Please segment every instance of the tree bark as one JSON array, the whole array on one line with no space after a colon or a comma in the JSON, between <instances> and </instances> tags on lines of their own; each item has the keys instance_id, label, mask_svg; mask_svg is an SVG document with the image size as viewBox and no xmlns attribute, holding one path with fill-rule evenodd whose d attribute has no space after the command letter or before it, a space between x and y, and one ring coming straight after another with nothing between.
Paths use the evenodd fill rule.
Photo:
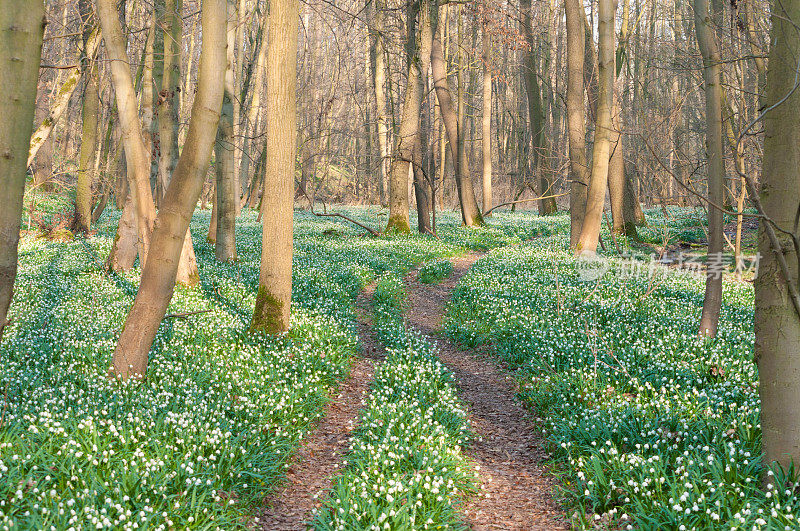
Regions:
<instances>
[{"instance_id":1,"label":"tree bark","mask_svg":"<svg viewBox=\"0 0 800 531\"><path fill-rule=\"evenodd\" d=\"M524 51L523 74L528 103L529 118L533 143L533 163L535 170L539 177L540 195L547 196L552 195L552 182L549 176L549 166L547 159L549 149L546 134L545 121L540 88L536 72L536 59L534 53L536 45L532 32L531 9L531 0L520 0L520 9L522 13L521 25L528 47ZM550 198L539 201L539 215L545 215L554 213L558 210L555 198Z\"/></svg>"},{"instance_id":2,"label":"tree bark","mask_svg":"<svg viewBox=\"0 0 800 531\"><path fill-rule=\"evenodd\" d=\"M459 127L458 120L447 78L445 62L441 38L438 31L434 33L431 54L431 67L434 80L434 86L441 114L449 140L450 150L454 164L456 185L460 203L463 223L467 226L479 226L484 224L483 218L477 204L466 158L466 150L458 150L459 140Z\"/></svg>"},{"instance_id":3,"label":"tree bark","mask_svg":"<svg viewBox=\"0 0 800 531\"><path fill-rule=\"evenodd\" d=\"M123 379L133 376L144 376L147 366L148 354L159 325L165 314L171 298L191 216L203 187L220 113L224 88L224 76L226 61L226 0L204 0L202 7L202 43L197 89L186 141L157 218L155 222L149 256L143 268L140 286L132 308L127 318L112 358L112 374Z\"/></svg>"},{"instance_id":4,"label":"tree bark","mask_svg":"<svg viewBox=\"0 0 800 531\"><path fill-rule=\"evenodd\" d=\"M724 242L723 235L723 216L720 208L724 200L724 185L725 175L722 128L722 97L720 57L707 0L694 0L695 22L698 43L703 59L703 72L706 112L706 144L708 163L708 264L721 263ZM722 299L722 273L718 268L708 266L707 271L704 301L700 322L699 335L713 338L716 334Z\"/></svg>"},{"instance_id":5,"label":"tree bark","mask_svg":"<svg viewBox=\"0 0 800 531\"><path fill-rule=\"evenodd\" d=\"M637 238L636 219L630 188L627 184L629 177L626 172L625 159L626 140L624 135L625 123L624 109L621 103L626 86L626 66L620 63L615 66L615 82L614 93L612 97L612 128L610 141L612 153L609 165L608 183L612 214L612 232L632 238ZM623 0L623 13L616 57L618 61L627 61L627 49L629 14L629 0Z\"/></svg>"},{"instance_id":6,"label":"tree bark","mask_svg":"<svg viewBox=\"0 0 800 531\"><path fill-rule=\"evenodd\" d=\"M216 232L215 237L215 256L218 261L231 262L236 260L236 250L235 227L237 204L239 199L234 170L235 165L234 148L234 88L234 41L236 24L235 11L229 1L227 64L225 75L225 88L220 119L216 137L215 150L216 189L215 196Z\"/></svg>"},{"instance_id":7,"label":"tree bark","mask_svg":"<svg viewBox=\"0 0 800 531\"><path fill-rule=\"evenodd\" d=\"M488 20L484 20L482 31L483 89L482 112L482 139L481 143L482 155L482 180L483 190L482 207L484 214L492 208L492 157L491 134L492 110L492 81L491 58L491 37Z\"/></svg>"},{"instance_id":8,"label":"tree bark","mask_svg":"<svg viewBox=\"0 0 800 531\"><path fill-rule=\"evenodd\" d=\"M258 291L250 331L274 334L286 332L290 325L290 314L292 279L293 239L293 206L297 132L296 93L296 80L299 14L299 0L273 0L270 7L269 34L269 48L267 53L266 120L266 148L268 152L261 208L263 218L262 251Z\"/></svg>"},{"instance_id":9,"label":"tree bark","mask_svg":"<svg viewBox=\"0 0 800 531\"><path fill-rule=\"evenodd\" d=\"M570 173L570 248L575 250L581 230L585 211L589 174L585 140L586 136L585 96L584 83L584 59L585 53L584 14L579 0L565 0L567 48L567 83L566 92L567 120L569 141Z\"/></svg>"},{"instance_id":10,"label":"tree bark","mask_svg":"<svg viewBox=\"0 0 800 531\"><path fill-rule=\"evenodd\" d=\"M0 12L0 116L4 117L0 125L0 217L0 339L7 324L7 315L13 295L13 288L17 270L18 246L24 190L26 178L27 156L34 116L38 76L45 22L44 13L44 3L40 1L26 2L4 2Z\"/></svg>"},{"instance_id":11,"label":"tree bark","mask_svg":"<svg viewBox=\"0 0 800 531\"><path fill-rule=\"evenodd\" d=\"M115 92L120 128L125 152L130 191L136 209L139 255L143 267L146 262L151 232L155 218L155 211L150 184L150 159L143 137L142 125L139 120L136 97L126 50L126 44L118 17L115 0L97 0L97 13L102 29Z\"/></svg>"},{"instance_id":12,"label":"tree bark","mask_svg":"<svg viewBox=\"0 0 800 531\"><path fill-rule=\"evenodd\" d=\"M98 141L98 121L100 109L99 88L99 78L95 57L83 54L81 58L81 69L83 70L84 88L82 112L82 130L78 171L76 185L75 216L73 227L74 233L88 233L91 228L92 185L95 176L94 163ZM88 49L92 31L90 23L92 16L92 8L88 0L80 0L79 5L80 16L83 27L83 46L84 50Z\"/></svg>"},{"instance_id":13,"label":"tree bark","mask_svg":"<svg viewBox=\"0 0 800 531\"><path fill-rule=\"evenodd\" d=\"M372 7L372 24L370 30L370 49L372 72L372 87L375 95L376 107L376 124L379 156L378 189L379 200L381 205L386 205L385 188L387 180L389 158L388 135L388 125L386 111L386 72L385 47L383 34L384 28L384 22L385 0L366 0Z\"/></svg>"},{"instance_id":14,"label":"tree bark","mask_svg":"<svg viewBox=\"0 0 800 531\"><path fill-rule=\"evenodd\" d=\"M615 49L614 45L615 35L615 16L616 0L599 0L598 73L598 87L595 136L593 150L592 168L588 190L584 220L576 248L576 252L596 252L599 239L607 185L610 155L611 113L615 72Z\"/></svg>"},{"instance_id":15,"label":"tree bark","mask_svg":"<svg viewBox=\"0 0 800 531\"><path fill-rule=\"evenodd\" d=\"M158 20L163 29L163 54L161 83L156 106L158 119L159 154L158 163L158 189L164 193L169 185L172 174L177 164L179 154L178 149L179 101L181 78L182 19L180 15L182 7L182 0L163 0L163 10Z\"/></svg>"},{"instance_id":16,"label":"tree bark","mask_svg":"<svg viewBox=\"0 0 800 531\"><path fill-rule=\"evenodd\" d=\"M420 0L418 9L409 9L409 18L408 22L410 35L419 34L409 39L407 47L408 63L407 83L397 146L397 154L391 165L389 199L390 211L387 230L410 233L409 214L409 168L414 159L415 145L418 141L423 93L423 83L429 67L432 35L432 28L435 24L435 20L432 21L432 10L429 0ZM419 32L412 31L415 21L412 17L412 11L418 11L419 23Z\"/></svg>"},{"instance_id":17,"label":"tree bark","mask_svg":"<svg viewBox=\"0 0 800 531\"><path fill-rule=\"evenodd\" d=\"M800 463L800 329L800 317L793 307L788 285L798 278L798 256L789 236L778 232L781 249L773 248L765 230L765 223L762 219L759 234L760 263L755 283L755 358L758 368L764 465L780 464L785 470ZM765 214L781 227L789 230L796 225L796 214L800 208L798 193L800 186L800 91L795 90L797 63L800 52L800 35L795 31L800 21L800 0L774 0L772 6L771 49L768 64L765 100L764 105L769 108L787 97L781 104L765 114L764 158L760 197ZM783 275L779 266L779 259L784 259L788 267L788 279Z\"/></svg>"},{"instance_id":18,"label":"tree bark","mask_svg":"<svg viewBox=\"0 0 800 531\"><path fill-rule=\"evenodd\" d=\"M52 103L48 115L31 135L27 160L27 166L31 165L38 152L52 132L53 128L67 109L72 96L80 81L82 70L77 66L71 70L69 75L58 90ZM87 57L95 54L101 40L99 27L95 26L90 34L85 50Z\"/></svg>"}]
</instances>

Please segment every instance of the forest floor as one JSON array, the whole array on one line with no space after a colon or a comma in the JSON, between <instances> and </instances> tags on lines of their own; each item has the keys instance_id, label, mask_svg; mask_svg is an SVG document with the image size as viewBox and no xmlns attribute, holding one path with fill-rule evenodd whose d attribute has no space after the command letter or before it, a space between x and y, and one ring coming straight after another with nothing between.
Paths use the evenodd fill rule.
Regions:
<instances>
[{"instance_id":1,"label":"forest floor","mask_svg":"<svg viewBox=\"0 0 800 531\"><path fill-rule=\"evenodd\" d=\"M286 474L286 480L282 488L271 497L264 508L256 513L253 528L274 531L292 531L304 529L313 516L311 512L322 504L335 476L340 472L348 446L350 433L356 426L359 410L363 405L373 378L376 363L384 358L384 348L376 337L371 325L371 299L374 288L374 283L362 290L356 301L357 328L362 347L361 357L357 359L348 378L334 391L336 395L326 408L326 414L315 431L308 437L299 450Z\"/></svg>"},{"instance_id":2,"label":"forest floor","mask_svg":"<svg viewBox=\"0 0 800 531\"><path fill-rule=\"evenodd\" d=\"M437 343L440 359L456 376L460 396L467 406L472 429L475 439L465 453L477 464L480 483L478 495L468 500L464 508L466 522L475 530L549 530L568 529L563 520L563 513L554 500L554 481L544 465L548 457L541 434L535 428L535 420L515 398L517 387L515 380L493 359L471 351L461 350L447 338L441 327L442 316L458 281L482 255L472 254L451 259L454 266L452 274L437 284L421 284L414 273L407 275L408 305L406 316L410 325Z\"/></svg>"},{"instance_id":3,"label":"forest floor","mask_svg":"<svg viewBox=\"0 0 800 531\"><path fill-rule=\"evenodd\" d=\"M471 253L465 256L452 258L453 272L439 284L423 284L416 279L416 268L405 277L408 294L406 317L409 324L437 344L440 360L455 374L461 399L467 405L471 428L475 438L465 453L475 464L479 480L478 494L469 498L462 507L465 522L474 530L567 530L562 511L554 500L554 480L545 467L548 456L541 434L535 429L535 419L516 399L517 383L496 360L472 351L461 350L446 337L441 325L446 306L459 280L482 255ZM349 377L340 385L319 426L303 444L288 471L284 486L267 501L267 506L257 514L253 527L278 531L303 529L313 517L313 510L321 505L334 477L344 465L350 434L358 421L358 412L369 390L376 364L385 354L371 326L370 302L373 285L361 292L357 301L358 331L362 346L362 357L357 360Z\"/></svg>"}]
</instances>

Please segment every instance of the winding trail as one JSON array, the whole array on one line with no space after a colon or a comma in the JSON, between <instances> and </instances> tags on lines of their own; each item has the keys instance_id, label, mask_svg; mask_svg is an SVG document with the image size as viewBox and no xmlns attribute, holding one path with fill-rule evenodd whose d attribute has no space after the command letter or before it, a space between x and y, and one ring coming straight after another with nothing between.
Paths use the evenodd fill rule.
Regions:
<instances>
[{"instance_id":1,"label":"winding trail","mask_svg":"<svg viewBox=\"0 0 800 531\"><path fill-rule=\"evenodd\" d=\"M471 425L476 438L465 453L477 464L480 479L479 494L466 501L462 508L466 522L474 530L566 530L562 512L553 499L553 481L545 469L546 452L542 438L534 426L534 418L515 400L516 383L498 364L496 360L461 350L444 335L440 322L457 282L482 255L471 254L452 259L454 269L451 275L439 284L421 284L416 280L416 268L405 277L408 294L407 322L437 345L440 359L456 375L460 396L467 407ZM318 426L305 440L292 461L283 486L270 497L251 523L251 528L273 531L303 530L312 518L312 511L321 505L334 477L341 471L350 436L373 380L376 363L383 359L385 352L372 327L372 296L375 288L372 284L360 294L356 303L358 332L363 349L349 376L335 391L339 394L326 406L326 414Z\"/></svg>"},{"instance_id":2,"label":"winding trail","mask_svg":"<svg viewBox=\"0 0 800 531\"><path fill-rule=\"evenodd\" d=\"M371 323L372 308L371 303L374 284L361 291L356 302L357 324L362 350L348 377L336 388L337 396L327 405L325 415L318 426L304 441L286 473L286 481L280 489L267 499L265 507L258 511L250 528L274 531L296 531L306 529L308 523L313 517L312 511L321 505L327 492L332 486L332 480L340 472L344 462L344 455L347 450L351 431L355 428L359 411L364 405L374 373L376 362L384 358L384 348L375 336Z\"/></svg>"},{"instance_id":3,"label":"winding trail","mask_svg":"<svg viewBox=\"0 0 800 531\"><path fill-rule=\"evenodd\" d=\"M540 434L535 428L533 418L515 399L516 385L513 379L498 366L496 360L478 357L476 353L462 351L446 337L441 328L441 319L452 292L459 280L482 255L471 254L452 259L454 269L451 275L439 284L421 284L416 280L416 270L405 277L409 299L406 317L410 325L426 335L438 345L440 359L456 376L461 397L467 406L472 428L477 438L465 453L477 463L481 482L479 494L467 501L463 508L467 522L474 530L549 530L568 529L563 520L563 513L553 499L554 482L544 467L547 452Z\"/></svg>"}]
</instances>

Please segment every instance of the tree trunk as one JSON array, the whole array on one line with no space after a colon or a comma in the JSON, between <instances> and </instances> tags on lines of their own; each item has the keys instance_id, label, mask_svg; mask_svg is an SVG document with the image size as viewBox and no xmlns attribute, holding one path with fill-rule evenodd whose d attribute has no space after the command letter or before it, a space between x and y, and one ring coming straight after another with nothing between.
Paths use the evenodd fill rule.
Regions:
<instances>
[{"instance_id":1,"label":"tree trunk","mask_svg":"<svg viewBox=\"0 0 800 531\"><path fill-rule=\"evenodd\" d=\"M427 71L425 77L420 80L422 99L420 113L421 117L419 134L417 136L414 147L413 165L414 187L418 218L418 232L422 234L433 234L431 211L431 202L430 187L427 181L426 153L428 141L428 135L430 126L429 113L427 107Z\"/></svg>"},{"instance_id":2,"label":"tree trunk","mask_svg":"<svg viewBox=\"0 0 800 531\"><path fill-rule=\"evenodd\" d=\"M579 0L565 0L567 47L567 77L566 98L570 164L570 248L575 251L582 226L585 210L589 175L585 141L586 131L584 78L584 68L585 40L582 7Z\"/></svg>"},{"instance_id":3,"label":"tree trunk","mask_svg":"<svg viewBox=\"0 0 800 531\"><path fill-rule=\"evenodd\" d=\"M178 156L179 99L181 78L180 69L181 64L182 20L180 15L182 7L182 0L163 0L163 9L159 22L163 29L163 71L157 105L159 148L158 169L158 188L162 194L166 191L172 174L177 164Z\"/></svg>"},{"instance_id":4,"label":"tree trunk","mask_svg":"<svg viewBox=\"0 0 800 531\"><path fill-rule=\"evenodd\" d=\"M120 128L125 152L130 192L136 209L139 255L143 267L146 261L155 214L150 184L150 162L147 148L143 139L142 125L139 121L136 97L126 50L126 44L118 17L115 0L97 0L97 13L103 32L103 37L106 47L116 99Z\"/></svg>"},{"instance_id":5,"label":"tree trunk","mask_svg":"<svg viewBox=\"0 0 800 531\"><path fill-rule=\"evenodd\" d=\"M227 67L225 73L225 88L220 119L216 137L215 150L215 162L216 186L214 210L216 215L215 256L218 261L231 262L236 260L236 248L235 231L236 211L239 198L234 172L235 161L234 152L234 131L233 122L234 107L233 102L235 98L234 91L234 41L236 22L235 11L229 1L229 6L227 60Z\"/></svg>"},{"instance_id":6,"label":"tree trunk","mask_svg":"<svg viewBox=\"0 0 800 531\"><path fill-rule=\"evenodd\" d=\"M99 87L99 79L96 60L94 56L82 55L81 60L81 68L84 74L84 88L82 112L82 131L79 162L76 187L75 214L73 229L75 233L88 233L91 228L92 184L95 176L94 163L97 148L98 126L98 119L100 110ZM80 16L83 27L83 49L88 49L92 28L89 24L92 14L92 8L88 0L80 0L79 5Z\"/></svg>"},{"instance_id":7,"label":"tree trunk","mask_svg":"<svg viewBox=\"0 0 800 531\"><path fill-rule=\"evenodd\" d=\"M266 148L268 153L261 209L263 217L262 250L259 285L250 331L277 334L285 332L289 329L292 280L293 236L293 204L297 133L296 92L296 80L299 15L299 0L273 0L270 7L269 34L269 48L267 53L266 118Z\"/></svg>"},{"instance_id":8,"label":"tree trunk","mask_svg":"<svg viewBox=\"0 0 800 531\"><path fill-rule=\"evenodd\" d=\"M482 205L484 214L492 208L492 149L491 145L492 91L491 48L491 36L488 21L484 20L482 33L483 84L482 117L482 140L481 144L482 154L482 173L483 195Z\"/></svg>"},{"instance_id":9,"label":"tree trunk","mask_svg":"<svg viewBox=\"0 0 800 531\"><path fill-rule=\"evenodd\" d=\"M711 337L716 335L722 299L722 273L721 268L712 264L722 264L723 238L723 217L720 208L724 200L724 189L725 171L723 155L722 116L722 96L720 58L715 34L711 22L707 0L694 0L695 22L698 43L704 63L703 73L706 111L706 145L708 162L708 254L705 293L699 331L700 335Z\"/></svg>"},{"instance_id":10,"label":"tree trunk","mask_svg":"<svg viewBox=\"0 0 800 531\"><path fill-rule=\"evenodd\" d=\"M539 177L540 195L553 195L552 182L549 176L549 165L546 160L549 153L540 88L536 71L535 42L532 31L531 12L531 0L520 0L520 9L522 13L521 25L528 47L524 52L523 74L528 103L529 118L533 143L533 165ZM539 211L540 215L554 214L557 210L556 198L552 198L542 199L539 203Z\"/></svg>"},{"instance_id":11,"label":"tree trunk","mask_svg":"<svg viewBox=\"0 0 800 531\"><path fill-rule=\"evenodd\" d=\"M780 464L785 470L800 463L800 329L800 317L794 308L788 286L789 282L796 283L798 276L798 256L789 236L778 232L781 249L773 249L761 220L758 247L761 259L755 283L755 358L758 368L764 465ZM779 226L789 230L796 225L796 215L800 207L798 200L800 185L800 91L795 91L797 58L800 53L800 35L795 31L800 21L800 0L774 0L772 4L772 32L764 107L769 108L783 101L765 115L764 158L760 196L764 213ZM783 259L788 267L788 280L781 272L778 259Z\"/></svg>"},{"instance_id":12,"label":"tree trunk","mask_svg":"<svg viewBox=\"0 0 800 531\"><path fill-rule=\"evenodd\" d=\"M432 11L429 0L421 0L418 11L419 17L419 32L409 31L411 35L419 33L410 39L407 47L408 61L408 71L406 91L397 146L397 154L391 165L389 199L390 211L387 230L402 232L410 232L409 217L409 166L414 160L415 145L418 141L424 83L424 78L427 74L430 61L430 53L433 27L437 20L431 20ZM416 23L411 14L414 10L409 9L409 17L408 24L410 28Z\"/></svg>"},{"instance_id":13,"label":"tree trunk","mask_svg":"<svg viewBox=\"0 0 800 531\"><path fill-rule=\"evenodd\" d=\"M466 151L462 149L459 158L459 127L457 113L454 106L446 74L446 67L440 34L437 30L434 34L431 53L431 65L436 95L449 141L451 155L454 163L456 185L460 203L463 223L467 226L479 226L485 224L476 200L466 158Z\"/></svg>"},{"instance_id":14,"label":"tree trunk","mask_svg":"<svg viewBox=\"0 0 800 531\"><path fill-rule=\"evenodd\" d=\"M5 2L0 10L0 96L0 114L3 118L0 128L0 227L0 339L8 322L7 317L13 294L13 288L17 270L18 248L24 190L26 178L26 156L31 138L44 27L46 23L44 15L44 3L40 1L26 2Z\"/></svg>"},{"instance_id":15,"label":"tree trunk","mask_svg":"<svg viewBox=\"0 0 800 531\"><path fill-rule=\"evenodd\" d=\"M615 16L616 0L599 0L598 73L598 85L596 121L591 174L587 195L586 210L583 224L576 248L576 252L596 252L599 239L607 185L610 155L611 113L615 72L615 49L614 45L615 35Z\"/></svg>"},{"instance_id":16,"label":"tree trunk","mask_svg":"<svg viewBox=\"0 0 800 531\"><path fill-rule=\"evenodd\" d=\"M143 268L140 286L123 328L112 359L112 372L116 377L144 376L147 366L148 354L157 330L171 299L182 253L188 239L186 235L191 216L203 187L220 113L224 88L224 76L226 61L226 0L204 0L202 14L202 32L203 38L196 94L186 141L157 218L155 222L149 256Z\"/></svg>"},{"instance_id":17,"label":"tree trunk","mask_svg":"<svg viewBox=\"0 0 800 531\"><path fill-rule=\"evenodd\" d=\"M58 90L52 103L48 115L31 135L27 160L27 166L31 165L38 152L52 132L53 128L67 109L72 96L80 81L82 69L77 66L71 70L69 75ZM94 56L101 40L99 27L94 27L91 32L85 50L87 56Z\"/></svg>"},{"instance_id":18,"label":"tree trunk","mask_svg":"<svg viewBox=\"0 0 800 531\"><path fill-rule=\"evenodd\" d=\"M376 104L376 124L379 156L378 189L379 200L381 205L386 205L385 189L387 178L387 169L389 164L388 127L386 112L386 54L383 34L384 28L384 22L385 0L367 0L372 6L373 20L370 35L370 47L372 67L372 81Z\"/></svg>"},{"instance_id":19,"label":"tree trunk","mask_svg":"<svg viewBox=\"0 0 800 531\"><path fill-rule=\"evenodd\" d=\"M131 270L134 266L137 255L137 244L138 238L136 222L136 214L135 207L131 194L127 192L114 240L105 264L107 270L117 272L127 271Z\"/></svg>"},{"instance_id":20,"label":"tree trunk","mask_svg":"<svg viewBox=\"0 0 800 531\"><path fill-rule=\"evenodd\" d=\"M254 177L250 178L250 170L253 148L255 144L254 140L258 135L258 118L262 110L261 105L262 88L266 72L266 58L268 47L267 39L269 14L265 12L261 14L262 19L258 39L255 69L247 85L250 98L246 113L246 118L242 132L243 138L242 158L239 173L241 185L248 187L248 195L252 197L253 182L259 179L258 167L254 168ZM244 196L241 203L245 202Z\"/></svg>"}]
</instances>

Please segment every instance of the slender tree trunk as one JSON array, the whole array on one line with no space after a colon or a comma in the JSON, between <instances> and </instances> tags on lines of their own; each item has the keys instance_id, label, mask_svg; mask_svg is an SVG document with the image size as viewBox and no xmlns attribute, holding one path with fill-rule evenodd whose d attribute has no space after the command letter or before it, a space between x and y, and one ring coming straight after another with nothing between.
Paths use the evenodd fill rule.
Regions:
<instances>
[{"instance_id":1,"label":"slender tree trunk","mask_svg":"<svg viewBox=\"0 0 800 531\"><path fill-rule=\"evenodd\" d=\"M248 84L250 96L249 106L247 107L246 118L242 132L243 138L242 158L239 172L240 183L248 187L248 195L252 198L253 181L258 181L259 177L258 169L255 167L254 178L250 177L251 158L258 131L258 118L262 110L261 105L262 88L266 72L266 59L268 47L267 38L269 13L262 13L261 28L257 46L256 63L255 69ZM245 202L244 196L241 203Z\"/></svg>"},{"instance_id":2,"label":"slender tree trunk","mask_svg":"<svg viewBox=\"0 0 800 531\"><path fill-rule=\"evenodd\" d=\"M706 144L708 164L708 255L705 294L699 334L713 338L716 334L722 299L722 273L719 267L712 267L713 263L722 264L723 238L723 216L719 208L724 200L724 188L725 172L723 154L722 117L722 97L720 57L707 0L694 0L695 22L698 43L704 63L703 75L705 92L706 118Z\"/></svg>"},{"instance_id":3,"label":"slender tree trunk","mask_svg":"<svg viewBox=\"0 0 800 531\"><path fill-rule=\"evenodd\" d=\"M457 113L454 106L451 93L446 75L446 66L440 35L435 31L432 45L431 58L431 65L435 90L441 113L449 141L450 149L455 168L455 180L460 203L463 223L468 226L478 226L484 223L482 215L476 201L467 163L465 150L461 150L462 157L459 157L459 127Z\"/></svg>"},{"instance_id":4,"label":"slender tree trunk","mask_svg":"<svg viewBox=\"0 0 800 531\"><path fill-rule=\"evenodd\" d=\"M547 162L548 150L544 113L542 105L541 91L536 71L536 59L535 55L536 43L533 35L531 17L531 0L520 0L520 7L522 18L521 22L523 33L527 42L528 47L524 52L523 74L528 103L529 118L533 143L533 164L539 178L540 191L541 195L553 195L552 184L549 174L549 166ZM555 198L542 199L539 203L539 212L541 216L557 212L557 206Z\"/></svg>"},{"instance_id":5,"label":"slender tree trunk","mask_svg":"<svg viewBox=\"0 0 800 531\"><path fill-rule=\"evenodd\" d=\"M755 358L758 368L759 392L761 400L761 426L765 465L779 464L786 470L800 463L800 339L800 317L793 307L788 285L792 282L797 285L799 257L789 235L778 233L781 249L773 249L762 219L758 247L761 258L755 284ZM765 115L765 125L763 169L760 196L764 213L780 227L790 230L796 226L796 215L799 210L800 170L800 91L795 90L797 63L800 52L800 36L796 29L800 23L800 0L773 0L772 5L772 24L765 99L764 105L768 108L789 97ZM781 272L778 260L784 260L788 270L788 280Z\"/></svg>"},{"instance_id":6,"label":"slender tree trunk","mask_svg":"<svg viewBox=\"0 0 800 531\"><path fill-rule=\"evenodd\" d=\"M54 127L67 109L73 93L79 84L82 72L82 68L74 67L57 92L50 108L48 115L35 130L30 138L29 151L27 159L27 166L31 165L39 150L50 136ZM94 27L90 34L85 50L87 56L94 56L101 40L99 27Z\"/></svg>"},{"instance_id":7,"label":"slender tree trunk","mask_svg":"<svg viewBox=\"0 0 800 531\"><path fill-rule=\"evenodd\" d=\"M236 24L235 11L229 0L227 63L225 74L225 88L220 119L216 137L215 150L216 189L215 196L216 231L215 240L215 256L218 261L229 262L236 260L235 226L237 205L239 198L234 171L235 164L234 149L234 107L233 102L236 98L234 92L234 41Z\"/></svg>"},{"instance_id":8,"label":"slender tree trunk","mask_svg":"<svg viewBox=\"0 0 800 531\"><path fill-rule=\"evenodd\" d=\"M180 69L181 63L182 33L182 19L180 15L182 7L182 0L164 0L163 7L163 13L159 21L163 29L163 72L157 104L159 147L158 170L158 189L163 194L169 185L171 176L177 164L178 156L179 99L181 79Z\"/></svg>"},{"instance_id":9,"label":"slender tree trunk","mask_svg":"<svg viewBox=\"0 0 800 531\"><path fill-rule=\"evenodd\" d=\"M413 165L414 187L418 218L418 232L422 234L433 234L431 211L431 197L429 193L430 188L427 182L426 175L427 170L426 165L427 158L425 153L428 141L428 132L430 128L427 105L427 71L424 78L420 80L422 96L420 129L414 145Z\"/></svg>"},{"instance_id":10,"label":"slender tree trunk","mask_svg":"<svg viewBox=\"0 0 800 531\"><path fill-rule=\"evenodd\" d=\"M44 27L46 23L44 15L44 3L40 1L22 2L9 2L0 5L0 116L4 117L0 125L0 227L0 339L8 322L7 315L13 295L13 288L17 270L18 248L26 173L26 156L31 138Z\"/></svg>"},{"instance_id":11,"label":"slender tree trunk","mask_svg":"<svg viewBox=\"0 0 800 531\"><path fill-rule=\"evenodd\" d=\"M567 48L567 92L566 96L570 165L570 248L575 251L582 226L585 210L589 175L585 141L586 131L584 76L585 37L582 7L579 0L565 0Z\"/></svg>"},{"instance_id":12,"label":"slender tree trunk","mask_svg":"<svg viewBox=\"0 0 800 531\"><path fill-rule=\"evenodd\" d=\"M203 187L219 118L224 90L224 76L226 61L226 0L203 0L202 31L203 38L196 94L187 139L155 223L149 256L143 268L140 286L132 308L127 318L112 358L112 372L116 377L144 376L147 367L148 354L159 325L165 314L171 298L191 216Z\"/></svg>"},{"instance_id":13,"label":"slender tree trunk","mask_svg":"<svg viewBox=\"0 0 800 531\"><path fill-rule=\"evenodd\" d=\"M143 139L142 125L139 120L136 97L126 50L126 44L118 17L115 0L97 0L97 14L101 25L115 91L120 128L125 152L130 191L136 209L139 255L143 266L146 261L155 214L150 184L150 162L147 148Z\"/></svg>"},{"instance_id":14,"label":"slender tree trunk","mask_svg":"<svg viewBox=\"0 0 800 531\"><path fill-rule=\"evenodd\" d=\"M82 112L82 131L79 162L76 189L74 231L78 233L88 233L91 228L92 186L94 179L94 161L97 149L98 127L98 122L100 110L99 87L99 79L96 62L94 56L82 55L81 60L81 69L83 70L84 88ZM87 50L93 27L89 24L92 17L92 8L88 0L80 0L79 8L81 20L83 27L83 48Z\"/></svg>"},{"instance_id":15,"label":"slender tree trunk","mask_svg":"<svg viewBox=\"0 0 800 531\"><path fill-rule=\"evenodd\" d=\"M576 250L578 252L595 252L598 245L607 185L610 155L611 113L615 67L614 29L616 0L599 0L598 90L595 135L593 150L592 168L588 191L585 216Z\"/></svg>"},{"instance_id":16,"label":"slender tree trunk","mask_svg":"<svg viewBox=\"0 0 800 531\"><path fill-rule=\"evenodd\" d=\"M266 139L267 152L264 193L261 206L263 221L262 250L259 285L250 331L277 334L285 332L289 329L292 280L294 172L295 168L297 135L296 96L296 60L298 44L299 0L272 0L270 8L269 33L269 46L267 58Z\"/></svg>"},{"instance_id":17,"label":"slender tree trunk","mask_svg":"<svg viewBox=\"0 0 800 531\"><path fill-rule=\"evenodd\" d=\"M400 232L410 232L409 217L409 173L410 165L414 160L415 145L419 140L420 121L424 82L430 62L430 53L433 27L436 21L431 19L432 11L429 0L421 0L419 7L419 31L409 31L412 37L407 48L408 58L408 71L406 91L397 145L397 155L392 162L390 174L390 188L389 201L390 211L387 229ZM408 26L415 25L413 15L409 14ZM415 10L409 10L410 14Z\"/></svg>"},{"instance_id":18,"label":"slender tree trunk","mask_svg":"<svg viewBox=\"0 0 800 531\"><path fill-rule=\"evenodd\" d=\"M384 22L385 0L366 0L372 7L372 22L370 30L370 51L372 67L372 87L375 95L376 107L376 121L378 152L379 156L378 189L379 200L381 205L386 204L385 189L387 178L387 170L389 163L388 123L386 112L386 74L385 47L383 34L384 28Z\"/></svg>"},{"instance_id":19,"label":"slender tree trunk","mask_svg":"<svg viewBox=\"0 0 800 531\"><path fill-rule=\"evenodd\" d=\"M491 134L492 110L492 80L491 57L491 36L488 21L484 20L482 33L483 84L482 119L482 173L483 195L483 213L489 211L492 207L492 157Z\"/></svg>"}]
</instances>

